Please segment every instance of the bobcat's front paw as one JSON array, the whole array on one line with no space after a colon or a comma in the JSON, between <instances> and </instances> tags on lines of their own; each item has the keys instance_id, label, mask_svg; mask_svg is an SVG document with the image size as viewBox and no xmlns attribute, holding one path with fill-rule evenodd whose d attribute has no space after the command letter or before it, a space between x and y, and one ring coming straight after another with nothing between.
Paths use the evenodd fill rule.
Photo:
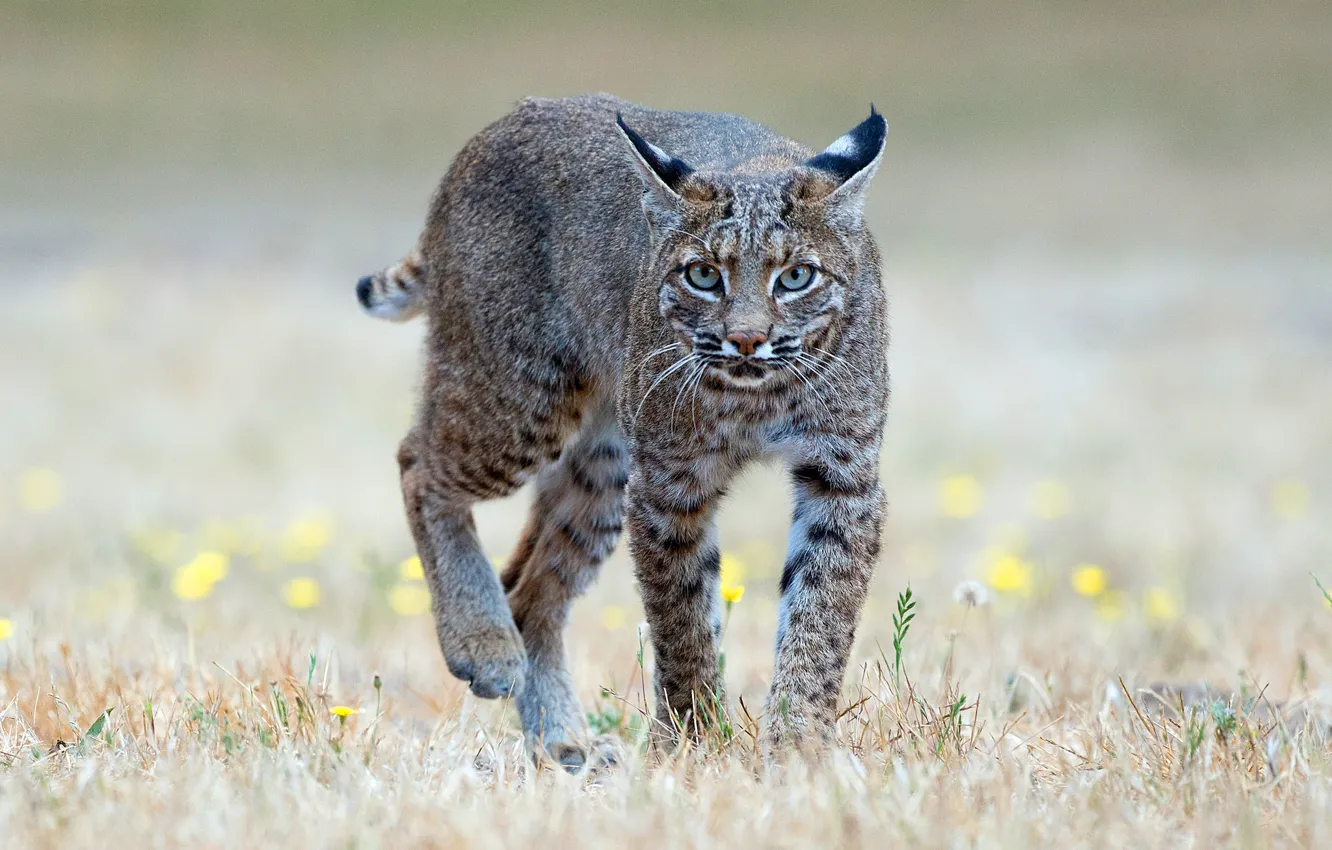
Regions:
<instances>
[{"instance_id":1,"label":"bobcat's front paw","mask_svg":"<svg viewBox=\"0 0 1332 850\"><path fill-rule=\"evenodd\" d=\"M814 706L783 698L779 700L770 700L763 719L763 726L759 739L759 750L764 762L770 764L781 761L794 751L814 757L832 745L836 737L835 716Z\"/></svg>"},{"instance_id":2,"label":"bobcat's front paw","mask_svg":"<svg viewBox=\"0 0 1332 850\"><path fill-rule=\"evenodd\" d=\"M453 646L445 649L445 659L450 672L459 679L469 683L472 693L479 698L490 699L514 696L522 690L527 659L522 639L516 627L494 626L461 636Z\"/></svg>"}]
</instances>

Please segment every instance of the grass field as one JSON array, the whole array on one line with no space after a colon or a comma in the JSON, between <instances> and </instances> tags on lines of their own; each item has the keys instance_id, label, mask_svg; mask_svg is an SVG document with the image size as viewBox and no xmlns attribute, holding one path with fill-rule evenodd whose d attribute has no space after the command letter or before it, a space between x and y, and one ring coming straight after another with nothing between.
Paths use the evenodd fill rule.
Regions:
<instances>
[{"instance_id":1,"label":"grass field","mask_svg":"<svg viewBox=\"0 0 1332 850\"><path fill-rule=\"evenodd\" d=\"M160 2L0 5L0 112L0 410L0 835L7 846L577 846L1318 847L1332 843L1332 613L1311 574L1332 583L1332 197L1331 19L1324 4L1003 4L983 13L956 4L853 4L844 17L798 6L685 4L656 16L573 3L551 9L406 3L369 15L359 5ZM845 686L840 748L821 765L768 773L754 756L755 719L767 685L789 506L780 469L755 469L735 489L721 519L728 583L745 587L725 630L731 725L677 758L644 752L642 618L623 546L576 609L569 651L593 726L622 740L624 763L592 777L532 769L511 707L472 699L439 658L399 501L394 453L412 408L421 329L373 322L356 313L351 282L410 247L426 197L456 147L519 96L604 89L660 105L745 111L815 146L855 124L873 99L891 123L889 154L870 201L892 301L894 397L882 474L891 504L881 562ZM479 510L481 540L497 559L516 541L527 494ZM916 615L903 636L893 618L909 585ZM1158 681L1190 689L1155 700L1145 689ZM984 605L957 600L965 581L983 588Z\"/></svg>"}]
</instances>

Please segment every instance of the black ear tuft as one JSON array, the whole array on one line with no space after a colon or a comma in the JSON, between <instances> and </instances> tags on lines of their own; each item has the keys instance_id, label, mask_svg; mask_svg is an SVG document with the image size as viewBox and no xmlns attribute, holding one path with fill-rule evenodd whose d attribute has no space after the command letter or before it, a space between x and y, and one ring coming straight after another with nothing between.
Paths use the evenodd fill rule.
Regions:
<instances>
[{"instance_id":1,"label":"black ear tuft","mask_svg":"<svg viewBox=\"0 0 1332 850\"><path fill-rule=\"evenodd\" d=\"M638 133L626 124L621 114L617 113L617 125L633 146L642 164L672 192L676 192L680 182L695 170L692 167L642 138Z\"/></svg>"},{"instance_id":2,"label":"black ear tuft","mask_svg":"<svg viewBox=\"0 0 1332 850\"><path fill-rule=\"evenodd\" d=\"M844 182L875 162L883 148L887 130L886 120L871 106L871 115L849 132L836 140L821 153L806 161L807 166L830 172Z\"/></svg>"}]
</instances>

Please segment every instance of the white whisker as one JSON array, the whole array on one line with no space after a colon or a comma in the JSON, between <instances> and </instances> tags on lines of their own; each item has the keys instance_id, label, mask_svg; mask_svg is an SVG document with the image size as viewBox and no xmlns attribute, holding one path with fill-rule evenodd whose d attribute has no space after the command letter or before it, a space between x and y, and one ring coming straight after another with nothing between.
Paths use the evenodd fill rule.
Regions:
<instances>
[{"instance_id":1,"label":"white whisker","mask_svg":"<svg viewBox=\"0 0 1332 850\"><path fill-rule=\"evenodd\" d=\"M831 378L834 373L832 366L808 355L803 352L796 353L796 362L807 366L813 374L817 375L820 381L831 384Z\"/></svg>"},{"instance_id":2,"label":"white whisker","mask_svg":"<svg viewBox=\"0 0 1332 850\"><path fill-rule=\"evenodd\" d=\"M843 369L849 379L853 379L858 378L859 374L850 363L838 355L824 349L814 348L810 350L828 358L831 363Z\"/></svg>"},{"instance_id":3,"label":"white whisker","mask_svg":"<svg viewBox=\"0 0 1332 850\"><path fill-rule=\"evenodd\" d=\"M687 389L691 383L702 371L706 369L708 364L704 360L698 369L688 375L681 383L671 409L671 427L674 429L675 418L678 407Z\"/></svg>"},{"instance_id":4,"label":"white whisker","mask_svg":"<svg viewBox=\"0 0 1332 850\"><path fill-rule=\"evenodd\" d=\"M641 368L645 365L652 359L677 348L681 348L681 343L677 341L650 352L641 359L635 368Z\"/></svg>"},{"instance_id":5,"label":"white whisker","mask_svg":"<svg viewBox=\"0 0 1332 850\"><path fill-rule=\"evenodd\" d=\"M675 372L699 359L699 355L691 354L689 356L673 364L659 375L643 396L639 406L636 411L634 418L636 422L640 415L643 407L651 393L663 380Z\"/></svg>"},{"instance_id":6,"label":"white whisker","mask_svg":"<svg viewBox=\"0 0 1332 850\"><path fill-rule=\"evenodd\" d=\"M827 377L815 371L809 363L813 359L798 351L795 359L789 359L784 362L790 365L789 372L805 385L810 398L821 406L825 414L831 416L832 412L828 405L828 401L818 390L818 386L800 371L801 366L809 367L811 374L825 382Z\"/></svg>"},{"instance_id":7,"label":"white whisker","mask_svg":"<svg viewBox=\"0 0 1332 850\"><path fill-rule=\"evenodd\" d=\"M694 382L691 391L691 420L694 434L696 438L698 433L697 412L697 394L704 374L706 369L699 371L699 376Z\"/></svg>"}]
</instances>

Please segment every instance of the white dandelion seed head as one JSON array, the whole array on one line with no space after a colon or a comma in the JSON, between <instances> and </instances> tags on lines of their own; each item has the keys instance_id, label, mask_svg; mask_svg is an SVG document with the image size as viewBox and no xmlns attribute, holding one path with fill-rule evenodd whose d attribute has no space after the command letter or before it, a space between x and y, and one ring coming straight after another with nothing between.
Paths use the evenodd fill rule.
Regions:
<instances>
[{"instance_id":1,"label":"white dandelion seed head","mask_svg":"<svg viewBox=\"0 0 1332 850\"><path fill-rule=\"evenodd\" d=\"M956 602L968 608L980 607L988 604L988 592L985 586L976 580L963 580L956 585L953 596Z\"/></svg>"}]
</instances>

